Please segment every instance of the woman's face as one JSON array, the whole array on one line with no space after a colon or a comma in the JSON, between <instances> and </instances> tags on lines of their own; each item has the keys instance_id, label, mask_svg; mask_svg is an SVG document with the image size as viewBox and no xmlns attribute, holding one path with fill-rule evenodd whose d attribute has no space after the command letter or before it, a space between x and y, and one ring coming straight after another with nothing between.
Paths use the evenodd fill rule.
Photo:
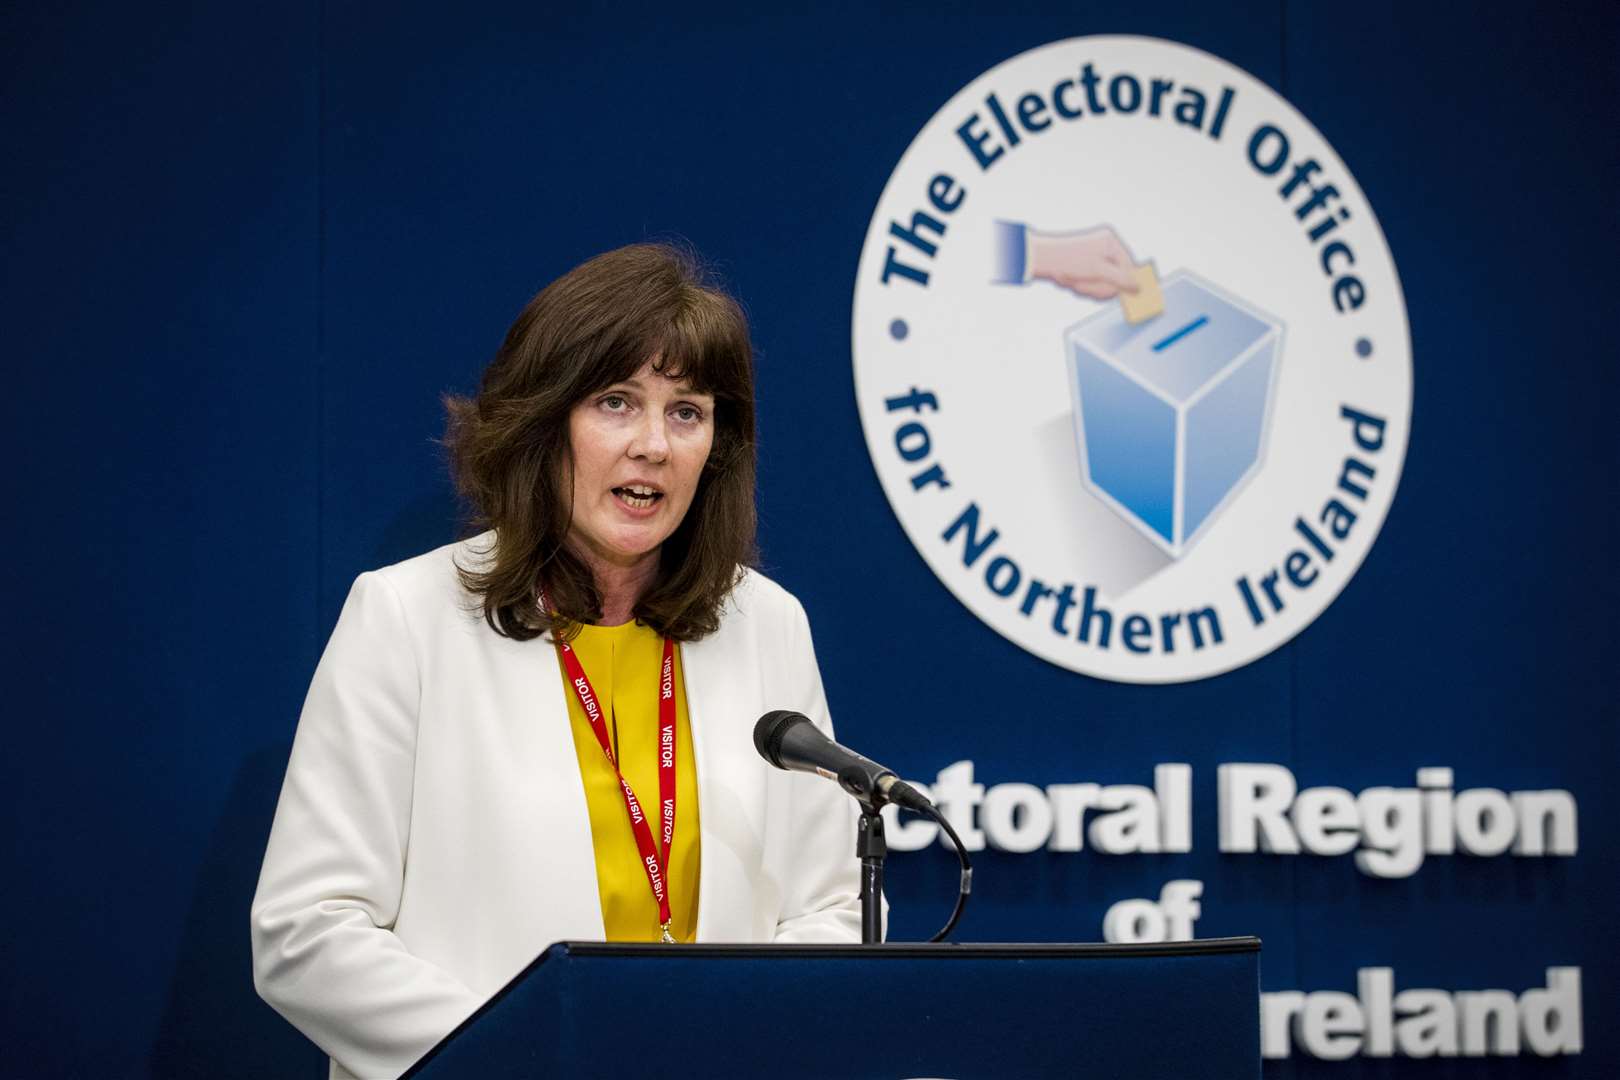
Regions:
<instances>
[{"instance_id":1,"label":"woman's face","mask_svg":"<svg viewBox=\"0 0 1620 1080\"><path fill-rule=\"evenodd\" d=\"M632 568L654 558L661 544L676 530L688 511L714 439L714 397L694 391L688 383L657 373L649 360L633 377L593 394L574 406L570 414L570 440L573 466L571 544L589 562L605 562Z\"/></svg>"}]
</instances>

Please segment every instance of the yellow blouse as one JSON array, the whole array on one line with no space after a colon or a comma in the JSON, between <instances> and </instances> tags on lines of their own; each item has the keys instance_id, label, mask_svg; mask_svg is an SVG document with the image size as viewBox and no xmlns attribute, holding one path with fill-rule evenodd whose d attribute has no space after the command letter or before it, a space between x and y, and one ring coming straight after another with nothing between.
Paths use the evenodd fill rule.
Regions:
<instances>
[{"instance_id":1,"label":"yellow blouse","mask_svg":"<svg viewBox=\"0 0 1620 1080\"><path fill-rule=\"evenodd\" d=\"M633 622L618 626L585 626L571 643L607 715L609 731L621 769L648 816L656 844L661 842L658 807L658 685L662 659L662 639L653 629ZM638 851L619 784L571 687L565 688L574 741L587 800L603 919L608 941L660 941L659 913ZM671 935L679 942L694 941L698 908L699 864L699 812L695 763L685 694L680 649L676 646L674 671L677 720L676 817L673 855L668 858L668 884L672 915Z\"/></svg>"}]
</instances>

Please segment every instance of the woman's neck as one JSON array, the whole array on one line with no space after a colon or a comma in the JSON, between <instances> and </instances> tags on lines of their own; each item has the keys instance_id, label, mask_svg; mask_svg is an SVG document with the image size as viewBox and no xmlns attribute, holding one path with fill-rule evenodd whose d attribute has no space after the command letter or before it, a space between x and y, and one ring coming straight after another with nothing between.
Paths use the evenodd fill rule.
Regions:
<instances>
[{"instance_id":1,"label":"woman's neck","mask_svg":"<svg viewBox=\"0 0 1620 1080\"><path fill-rule=\"evenodd\" d=\"M621 625L631 620L636 604L653 583L659 566L658 553L655 549L633 564L622 564L585 555L583 557L590 571L601 602L601 626Z\"/></svg>"}]
</instances>

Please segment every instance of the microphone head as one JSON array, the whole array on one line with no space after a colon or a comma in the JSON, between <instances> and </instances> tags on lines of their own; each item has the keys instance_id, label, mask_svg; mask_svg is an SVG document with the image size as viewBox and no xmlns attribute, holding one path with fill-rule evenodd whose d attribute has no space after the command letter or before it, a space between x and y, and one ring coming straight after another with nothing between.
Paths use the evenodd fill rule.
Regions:
<instances>
[{"instance_id":1,"label":"microphone head","mask_svg":"<svg viewBox=\"0 0 1620 1080\"><path fill-rule=\"evenodd\" d=\"M756 724L753 735L755 748L763 758L776 768L785 769L780 758L781 745L789 729L801 722L812 723L803 714L788 710L776 710L763 715Z\"/></svg>"}]
</instances>

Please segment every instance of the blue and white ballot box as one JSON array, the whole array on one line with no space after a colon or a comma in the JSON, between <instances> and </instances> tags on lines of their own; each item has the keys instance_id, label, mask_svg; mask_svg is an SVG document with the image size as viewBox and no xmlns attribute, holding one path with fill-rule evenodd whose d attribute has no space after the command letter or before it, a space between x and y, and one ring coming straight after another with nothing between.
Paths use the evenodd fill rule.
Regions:
<instances>
[{"instance_id":1,"label":"blue and white ballot box","mask_svg":"<svg viewBox=\"0 0 1620 1080\"><path fill-rule=\"evenodd\" d=\"M1261 464L1283 333L1283 323L1182 269L1164 278L1164 312L1135 326L1126 322L1121 306L1113 303L1068 330L1065 336L1082 473L1087 487L1173 557L1180 557Z\"/></svg>"}]
</instances>

